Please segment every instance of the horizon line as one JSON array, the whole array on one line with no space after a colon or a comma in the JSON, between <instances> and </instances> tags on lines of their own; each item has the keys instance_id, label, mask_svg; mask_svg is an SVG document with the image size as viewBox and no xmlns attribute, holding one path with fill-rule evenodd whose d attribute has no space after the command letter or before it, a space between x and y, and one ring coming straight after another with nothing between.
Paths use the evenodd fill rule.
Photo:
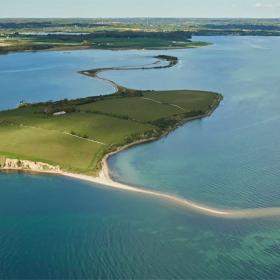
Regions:
<instances>
[{"instance_id":1,"label":"horizon line","mask_svg":"<svg viewBox=\"0 0 280 280\"><path fill-rule=\"evenodd\" d=\"M145 16L125 17L1 17L0 15L0 19L89 19L93 20L96 19L146 19L148 18L153 19L180 19L201 20L209 19L218 20L224 20L229 19L227 20L234 19L263 19L280 20L280 17L182 17L154 16Z\"/></svg>"}]
</instances>

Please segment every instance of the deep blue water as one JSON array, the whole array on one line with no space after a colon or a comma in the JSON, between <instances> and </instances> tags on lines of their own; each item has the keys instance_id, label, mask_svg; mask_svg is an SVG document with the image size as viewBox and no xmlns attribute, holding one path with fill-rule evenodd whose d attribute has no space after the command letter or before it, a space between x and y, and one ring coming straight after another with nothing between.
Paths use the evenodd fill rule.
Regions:
<instances>
[{"instance_id":1,"label":"deep blue water","mask_svg":"<svg viewBox=\"0 0 280 280\"><path fill-rule=\"evenodd\" d=\"M279 219L226 220L202 216L161 201L144 196L108 189L101 186L61 177L1 173L0 178L0 279L58 279L148 279L279 279L280 223ZM280 144L278 134L280 122L279 108L280 38L216 37L206 39L215 42L213 46L195 50L170 50L163 53L178 56L181 61L179 65L169 69L125 72L111 72L102 74L128 86L151 89L201 89L218 91L226 97L220 107L210 118L186 124L162 140L128 150L111 159L112 174L119 180L180 195L206 204L231 207L279 206L279 152ZM86 50L88 51L22 53L0 56L1 109L14 107L21 100L34 101L77 97L112 92L112 88L92 79L78 75L75 71L98 67L144 64L154 61L151 56L164 51L131 51L119 52Z\"/></svg>"}]
</instances>

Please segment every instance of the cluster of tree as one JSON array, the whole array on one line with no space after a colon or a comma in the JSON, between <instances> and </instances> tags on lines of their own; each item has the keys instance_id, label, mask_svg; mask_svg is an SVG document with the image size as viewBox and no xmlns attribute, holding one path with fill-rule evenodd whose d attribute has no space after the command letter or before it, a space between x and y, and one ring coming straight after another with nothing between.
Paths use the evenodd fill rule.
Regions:
<instances>
[{"instance_id":1,"label":"cluster of tree","mask_svg":"<svg viewBox=\"0 0 280 280\"><path fill-rule=\"evenodd\" d=\"M46 50L54 47L52 46L54 45L46 44L42 44L38 45L34 44L16 44L18 45L5 46L1 46L0 49L0 53L2 54L6 54L15 51L31 51Z\"/></svg>"},{"instance_id":2,"label":"cluster of tree","mask_svg":"<svg viewBox=\"0 0 280 280\"><path fill-rule=\"evenodd\" d=\"M15 124L8 120L3 119L5 120L1 120L0 122L0 126L8 126L13 125Z\"/></svg>"},{"instance_id":3,"label":"cluster of tree","mask_svg":"<svg viewBox=\"0 0 280 280\"><path fill-rule=\"evenodd\" d=\"M151 122L149 122L153 125L159 128L160 130L165 131L171 128L175 127L178 122L178 119L174 117L175 118L171 118L171 117L169 118L162 118Z\"/></svg>"},{"instance_id":4,"label":"cluster of tree","mask_svg":"<svg viewBox=\"0 0 280 280\"><path fill-rule=\"evenodd\" d=\"M0 22L0 28L3 29L21 29L42 28L51 27L52 25L52 23L48 21L44 22L41 22L32 21L28 22Z\"/></svg>"},{"instance_id":5,"label":"cluster of tree","mask_svg":"<svg viewBox=\"0 0 280 280\"><path fill-rule=\"evenodd\" d=\"M155 56L155 58L165 60L169 62L169 65L165 66L161 66L161 68L173 67L174 65L175 67L176 63L177 65L179 60L178 57L165 55L157 55L159 56Z\"/></svg>"},{"instance_id":6,"label":"cluster of tree","mask_svg":"<svg viewBox=\"0 0 280 280\"><path fill-rule=\"evenodd\" d=\"M102 96L94 97L96 96L92 97L80 98L71 100L65 99L57 101L51 101L35 103L29 104L25 106L44 108L42 109L44 110L40 112L43 112L48 113L60 111L63 111L76 110L75 106L96 102L98 98L99 100Z\"/></svg>"},{"instance_id":7,"label":"cluster of tree","mask_svg":"<svg viewBox=\"0 0 280 280\"><path fill-rule=\"evenodd\" d=\"M41 109L35 113L37 113L52 114L56 112L64 111L67 113L72 113L76 111L77 111L77 106L86 104L93 103L103 100L118 98L129 97L138 97L143 96L143 91L137 90L128 90L128 89L121 92L115 94L95 96L75 99L69 100L70 99L65 99L57 101L51 101L35 103L27 103L23 106L26 107L38 107Z\"/></svg>"},{"instance_id":8,"label":"cluster of tree","mask_svg":"<svg viewBox=\"0 0 280 280\"><path fill-rule=\"evenodd\" d=\"M81 134L74 131L71 131L70 134L74 136L80 137L86 139L88 139L90 137L86 134Z\"/></svg>"},{"instance_id":9,"label":"cluster of tree","mask_svg":"<svg viewBox=\"0 0 280 280\"><path fill-rule=\"evenodd\" d=\"M207 112L205 112L201 110L196 110L198 111L192 111L176 115L167 118L163 118L150 122L150 123L158 128L162 131L165 132L169 130L174 128L179 123L183 120L187 119L204 115Z\"/></svg>"},{"instance_id":10,"label":"cluster of tree","mask_svg":"<svg viewBox=\"0 0 280 280\"><path fill-rule=\"evenodd\" d=\"M132 119L127 115L123 115L111 113L104 112L95 110L87 110L84 112L89 113L103 115L112 117L126 120Z\"/></svg>"},{"instance_id":11,"label":"cluster of tree","mask_svg":"<svg viewBox=\"0 0 280 280\"><path fill-rule=\"evenodd\" d=\"M155 39L161 39L171 41L189 41L192 37L192 33L183 31L161 32L156 32L134 31L97 31L92 33L75 35L71 34L57 34L51 33L47 35L34 34L28 35L29 37L34 39L38 38L47 37L50 41L50 39L62 41L69 41L78 42L89 41L91 42L97 39L111 39L109 38L116 39L136 39L140 38ZM17 37L20 36L27 36L25 35L21 35L16 32L13 36Z\"/></svg>"},{"instance_id":12,"label":"cluster of tree","mask_svg":"<svg viewBox=\"0 0 280 280\"><path fill-rule=\"evenodd\" d=\"M253 31L254 30L262 30L271 31L275 30L276 31L280 31L280 26L278 25L265 25L257 24L239 23L241 24L234 23L230 23L228 24L207 24L203 26L204 28L215 29L223 29L227 30L234 29L238 29L242 30L244 29Z\"/></svg>"},{"instance_id":13,"label":"cluster of tree","mask_svg":"<svg viewBox=\"0 0 280 280\"><path fill-rule=\"evenodd\" d=\"M266 29L261 30L253 29L254 30L248 29L205 29L203 28L193 32L195 33L192 33L197 36L280 36L280 29L278 30L264 30Z\"/></svg>"},{"instance_id":14,"label":"cluster of tree","mask_svg":"<svg viewBox=\"0 0 280 280\"><path fill-rule=\"evenodd\" d=\"M192 38L192 34L190 32L182 31L157 32L134 31L133 31L98 31L100 32L95 32L88 35L89 36L95 38L105 38L103 37L110 38L110 37L117 38L149 38L155 39L176 40L181 40L183 41L188 40Z\"/></svg>"},{"instance_id":15,"label":"cluster of tree","mask_svg":"<svg viewBox=\"0 0 280 280\"><path fill-rule=\"evenodd\" d=\"M131 89L121 88L120 92L117 93L113 96L122 97L142 97L143 95L143 91L139 90L135 90Z\"/></svg>"}]
</instances>

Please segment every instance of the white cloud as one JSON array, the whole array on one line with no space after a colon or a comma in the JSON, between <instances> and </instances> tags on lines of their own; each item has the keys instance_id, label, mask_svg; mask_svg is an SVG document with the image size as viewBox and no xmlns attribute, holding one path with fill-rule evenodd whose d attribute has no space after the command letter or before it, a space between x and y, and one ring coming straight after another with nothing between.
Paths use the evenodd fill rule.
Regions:
<instances>
[{"instance_id":1,"label":"white cloud","mask_svg":"<svg viewBox=\"0 0 280 280\"><path fill-rule=\"evenodd\" d=\"M261 3L259 2L255 4L255 7L258 8L262 8L271 9L280 8L280 3Z\"/></svg>"}]
</instances>

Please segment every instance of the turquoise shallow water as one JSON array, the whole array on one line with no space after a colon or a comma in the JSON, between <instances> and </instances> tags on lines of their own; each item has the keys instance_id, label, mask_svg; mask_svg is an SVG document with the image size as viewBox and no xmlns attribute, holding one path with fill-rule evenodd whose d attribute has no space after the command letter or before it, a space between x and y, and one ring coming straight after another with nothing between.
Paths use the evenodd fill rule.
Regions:
<instances>
[{"instance_id":1,"label":"turquoise shallow water","mask_svg":"<svg viewBox=\"0 0 280 280\"><path fill-rule=\"evenodd\" d=\"M279 185L280 171L280 139L279 135L280 123L280 85L279 81L280 65L280 38L230 37L216 37L207 39L215 43L212 47L195 50L180 50L169 52L180 57L180 65L175 68L154 72L148 72L129 73L125 76L118 73L109 73L105 76L113 77L125 85L132 85L128 80L136 81L136 86L145 87L144 81L148 80L150 88L185 88L210 90L217 91L223 94L224 100L221 105L210 118L197 121L187 124L159 141L131 149L112 158L110 162L113 176L118 180L146 187L162 190L212 205L238 208L280 206L280 189Z\"/></svg>"},{"instance_id":2,"label":"turquoise shallow water","mask_svg":"<svg viewBox=\"0 0 280 280\"><path fill-rule=\"evenodd\" d=\"M279 246L280 242L279 221L273 220L223 220L196 215L159 201L129 193L120 192L65 178L16 174L0 174L0 279L36 278L51 279L102 279L209 279L279 279Z\"/></svg>"},{"instance_id":3,"label":"turquoise shallow water","mask_svg":"<svg viewBox=\"0 0 280 280\"><path fill-rule=\"evenodd\" d=\"M152 279L279 279L280 219L226 220L202 216L173 205L144 196L118 191L63 177L0 173L0 279L30 279L34 278L93 279ZM207 204L228 207L250 207L279 206L279 151L280 145L278 133L280 124L279 107L279 61L280 38L232 38L216 37L207 39L215 43L212 47L195 50L171 50L164 53L178 56L181 61L179 65L171 69L124 72L110 72L102 74L127 86L151 89L200 89L220 91L226 98L211 118L193 122L182 127L160 141L131 149L112 158L110 162L113 176L119 180L180 195ZM112 88L94 80L77 75L75 71L95 67L145 64L153 61L151 56L163 52L153 51L108 52L102 51L52 52L13 54L0 57L1 109L13 107L22 99L30 101L76 97L111 92Z\"/></svg>"}]
</instances>

